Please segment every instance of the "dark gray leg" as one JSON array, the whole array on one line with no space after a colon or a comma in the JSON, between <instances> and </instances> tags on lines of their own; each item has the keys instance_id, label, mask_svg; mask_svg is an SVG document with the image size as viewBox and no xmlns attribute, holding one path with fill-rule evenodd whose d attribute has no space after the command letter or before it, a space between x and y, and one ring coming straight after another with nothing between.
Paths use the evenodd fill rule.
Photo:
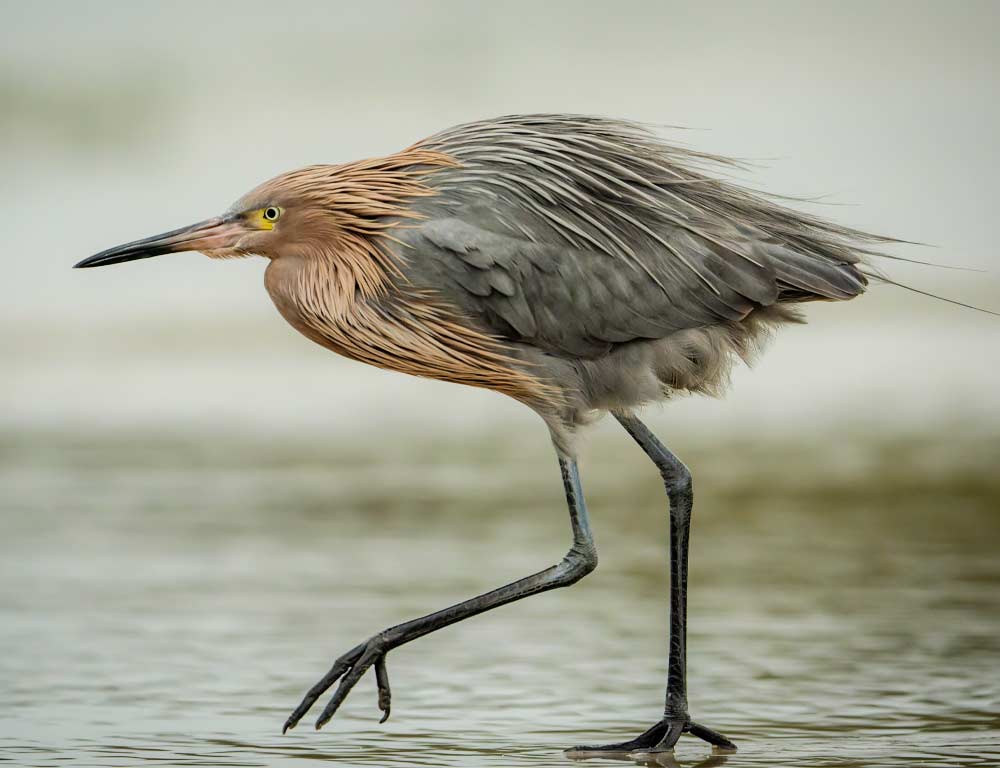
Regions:
<instances>
[{"instance_id":1,"label":"dark gray leg","mask_svg":"<svg viewBox=\"0 0 1000 768\"><path fill-rule=\"evenodd\" d=\"M353 687L370 667L374 667L379 695L379 707L383 712L383 722L388 718L390 709L390 691L385 664L386 654L392 649L469 617L547 590L571 585L593 570L597 564L597 555L590 528L575 460L560 456L559 462L572 524L573 544L561 563L487 593L436 612L386 629L337 658L330 670L307 694L285 723L283 732L294 727L321 695L340 679L340 684L316 723L317 730L332 717Z\"/></svg>"},{"instance_id":2,"label":"dark gray leg","mask_svg":"<svg viewBox=\"0 0 1000 768\"><path fill-rule=\"evenodd\" d=\"M686 612L689 532L693 498L691 474L684 464L664 446L644 424L632 415L618 414L616 418L657 466L663 479L669 500L670 562L670 632L668 656L668 675L664 716L661 721L635 739L611 745L574 747L570 752L601 752L662 751L672 750L682 733L690 733L718 747L735 751L735 745L719 733L691 721L688 713L686 691Z\"/></svg>"}]
</instances>

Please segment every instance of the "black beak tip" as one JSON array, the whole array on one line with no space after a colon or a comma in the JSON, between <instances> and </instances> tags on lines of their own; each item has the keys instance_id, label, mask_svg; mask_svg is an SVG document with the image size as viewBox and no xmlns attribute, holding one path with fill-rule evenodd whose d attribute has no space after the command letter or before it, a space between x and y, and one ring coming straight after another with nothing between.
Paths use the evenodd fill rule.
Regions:
<instances>
[{"instance_id":1,"label":"black beak tip","mask_svg":"<svg viewBox=\"0 0 1000 768\"><path fill-rule=\"evenodd\" d=\"M162 253L167 251L153 248L138 249L128 246L124 246L106 250L86 258L73 265L73 269L82 269L99 267L142 259Z\"/></svg>"},{"instance_id":2,"label":"black beak tip","mask_svg":"<svg viewBox=\"0 0 1000 768\"><path fill-rule=\"evenodd\" d=\"M74 264L72 268L77 269L90 268L104 265L108 263L115 263L108 258L114 255L111 253L116 249L109 249L83 259Z\"/></svg>"}]
</instances>

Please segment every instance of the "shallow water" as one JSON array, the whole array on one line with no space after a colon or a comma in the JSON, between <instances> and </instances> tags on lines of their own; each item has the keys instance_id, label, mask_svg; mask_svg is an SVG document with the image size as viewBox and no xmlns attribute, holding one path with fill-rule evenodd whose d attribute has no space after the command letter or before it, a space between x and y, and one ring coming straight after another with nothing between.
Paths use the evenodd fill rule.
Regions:
<instances>
[{"instance_id":1,"label":"shallow water","mask_svg":"<svg viewBox=\"0 0 1000 768\"><path fill-rule=\"evenodd\" d=\"M665 665L665 516L656 475L624 437L605 427L581 463L602 564L598 571L571 589L548 593L454 626L389 654L394 716L379 727L373 680L363 679L334 720L319 734L310 727L317 710L286 737L279 732L286 715L334 657L381 628L535 571L559 559L569 539L555 463L538 434L492 436L472 442L407 439L386 447L359 436L355 447L248 435L8 432L0 437L0 487L4 487L0 567L0 760L23 766L288 765L311 759L339 764L465 766L572 765L560 750L576 743L629 738L655 721L661 704ZM712 758L707 745L685 736L674 757L681 765L790 766L996 765L1000 759L1000 438L951 434L894 437L846 434L817 443L787 439L717 448L686 435L676 446L696 473L689 653L692 716L737 741L740 753Z\"/></svg>"}]
</instances>

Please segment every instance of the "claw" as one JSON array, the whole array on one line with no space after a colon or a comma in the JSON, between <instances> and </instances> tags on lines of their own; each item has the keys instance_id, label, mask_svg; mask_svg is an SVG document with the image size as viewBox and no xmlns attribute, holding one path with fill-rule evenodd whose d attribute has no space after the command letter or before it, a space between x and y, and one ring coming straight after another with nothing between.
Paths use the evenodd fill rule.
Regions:
<instances>
[{"instance_id":1,"label":"claw","mask_svg":"<svg viewBox=\"0 0 1000 768\"><path fill-rule=\"evenodd\" d=\"M288 718L283 726L282 733L294 728L315 702L348 668L341 656L334 664L326 675L315 685L309 691L300 703Z\"/></svg>"},{"instance_id":2,"label":"claw","mask_svg":"<svg viewBox=\"0 0 1000 768\"><path fill-rule=\"evenodd\" d=\"M321 695L327 691L339 678L351 669L361 656L369 643L362 643L337 659L324 677L309 690L300 703L288 718L283 726L282 733L294 728Z\"/></svg>"},{"instance_id":3,"label":"claw","mask_svg":"<svg viewBox=\"0 0 1000 768\"><path fill-rule=\"evenodd\" d=\"M376 678L379 689L379 706L385 714L382 723L388 716L390 694L384 660L386 650L382 638L374 638L364 645L364 650L340 679L338 687L315 724L317 730L321 729L335 714L353 688L370 667L376 666Z\"/></svg>"}]
</instances>

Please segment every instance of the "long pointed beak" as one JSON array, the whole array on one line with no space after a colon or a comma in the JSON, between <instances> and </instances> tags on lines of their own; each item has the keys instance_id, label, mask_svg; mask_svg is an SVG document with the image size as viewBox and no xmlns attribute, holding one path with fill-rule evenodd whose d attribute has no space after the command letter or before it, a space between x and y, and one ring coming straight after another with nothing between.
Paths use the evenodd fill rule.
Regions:
<instances>
[{"instance_id":1,"label":"long pointed beak","mask_svg":"<svg viewBox=\"0 0 1000 768\"><path fill-rule=\"evenodd\" d=\"M237 217L226 216L213 218L189 226L108 249L76 263L73 268L89 268L143 259L162 254L187 251L210 251L232 247L247 230L245 224Z\"/></svg>"}]
</instances>

